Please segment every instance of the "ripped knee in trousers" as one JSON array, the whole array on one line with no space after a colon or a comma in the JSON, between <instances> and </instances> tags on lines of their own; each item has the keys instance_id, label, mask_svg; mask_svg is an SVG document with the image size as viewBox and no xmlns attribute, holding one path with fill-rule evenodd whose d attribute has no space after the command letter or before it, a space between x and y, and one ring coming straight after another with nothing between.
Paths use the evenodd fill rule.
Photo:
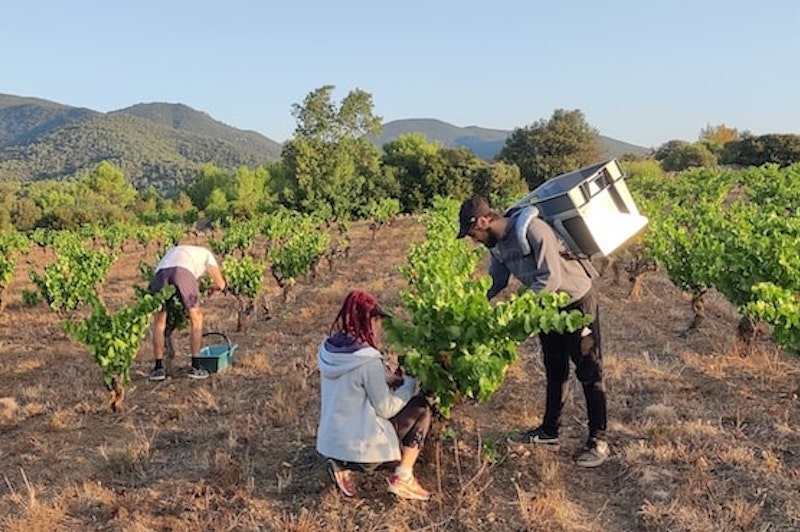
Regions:
<instances>
[{"instance_id":1,"label":"ripped knee in trousers","mask_svg":"<svg viewBox=\"0 0 800 532\"><path fill-rule=\"evenodd\" d=\"M595 344L595 340L593 332L590 328L584 327L581 333L580 346L580 354L583 356L587 356L591 354L594 348Z\"/></svg>"}]
</instances>

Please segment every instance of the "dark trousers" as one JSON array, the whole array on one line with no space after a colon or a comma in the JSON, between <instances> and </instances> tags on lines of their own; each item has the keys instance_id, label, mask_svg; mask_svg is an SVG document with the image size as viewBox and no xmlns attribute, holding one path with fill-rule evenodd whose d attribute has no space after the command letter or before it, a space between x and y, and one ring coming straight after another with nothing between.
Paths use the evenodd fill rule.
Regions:
<instances>
[{"instance_id":1,"label":"dark trousers","mask_svg":"<svg viewBox=\"0 0 800 532\"><path fill-rule=\"evenodd\" d=\"M413 396L400 412L390 419L397 433L402 446L407 447L414 447L421 448L423 444L430 427L432 416L431 408L425 397L421 395Z\"/></svg>"},{"instance_id":2,"label":"dark trousers","mask_svg":"<svg viewBox=\"0 0 800 532\"><path fill-rule=\"evenodd\" d=\"M588 326L589 331L578 331L563 334L553 333L541 333L539 337L541 342L546 379L546 404L542 427L545 432L553 436L558 436L562 411L568 394L569 366L570 359L574 364L577 377L583 388L586 404L590 438L604 438L607 423L606 398L602 377L602 358L599 303L593 290L580 300L569 305L564 310L579 310L594 317L593 323Z\"/></svg>"}]
</instances>

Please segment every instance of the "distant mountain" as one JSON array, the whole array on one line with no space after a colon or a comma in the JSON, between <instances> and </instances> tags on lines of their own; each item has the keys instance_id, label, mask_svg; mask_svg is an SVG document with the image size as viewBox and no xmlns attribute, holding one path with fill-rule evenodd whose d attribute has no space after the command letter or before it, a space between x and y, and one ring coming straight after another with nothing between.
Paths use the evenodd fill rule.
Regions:
<instances>
[{"instance_id":1,"label":"distant mountain","mask_svg":"<svg viewBox=\"0 0 800 532\"><path fill-rule=\"evenodd\" d=\"M19 97L10 95L0 94L0 148L10 145L19 144L25 144L66 124L99 115L101 113L82 108L71 107L40 99Z\"/></svg>"},{"instance_id":2,"label":"distant mountain","mask_svg":"<svg viewBox=\"0 0 800 532\"><path fill-rule=\"evenodd\" d=\"M379 147L401 135L413 133L423 133L428 141L438 141L445 147L453 148L464 147L471 149L475 154L484 159L490 160L495 158L513 131L489 129L472 126L462 128L436 119L404 119L389 122L383 125L382 135L373 139ZM625 154L635 154L642 155L648 153L650 149L600 135L598 139L607 157L619 157Z\"/></svg>"},{"instance_id":3,"label":"distant mountain","mask_svg":"<svg viewBox=\"0 0 800 532\"><path fill-rule=\"evenodd\" d=\"M227 125L212 118L207 114L193 109L183 104L151 103L135 105L109 114L129 114L141 117L174 129L223 141L255 153L259 153L269 158L276 159L280 157L282 145L256 132L238 129Z\"/></svg>"},{"instance_id":4,"label":"distant mountain","mask_svg":"<svg viewBox=\"0 0 800 532\"><path fill-rule=\"evenodd\" d=\"M121 168L137 189L152 186L165 194L182 188L194 178L201 164L210 163L223 168L233 169L243 165L253 167L278 160L282 145L255 132L236 129L213 119L206 114L181 104L151 103L106 113L68 106L45 100L0 94L0 181L16 180L69 179L91 170L104 159Z\"/></svg>"},{"instance_id":5,"label":"distant mountain","mask_svg":"<svg viewBox=\"0 0 800 532\"><path fill-rule=\"evenodd\" d=\"M183 188L195 177L200 166L208 162L226 170L244 166L255 167L280 159L282 145L256 132L238 129L218 121L203 112L179 103L142 103L107 113L70 106L42 99L0 94L0 181L30 181L46 179L70 179L92 170L102 161L108 161L122 169L133 185L140 189L152 186L162 193L169 193ZM466 147L488 161L494 158L512 132L471 126L462 128L436 119L406 119L384 123L382 135L372 139L379 147L401 135L416 132L422 133L430 141L437 141L446 147ZM599 140L609 156L648 153L648 149L601 136Z\"/></svg>"}]
</instances>

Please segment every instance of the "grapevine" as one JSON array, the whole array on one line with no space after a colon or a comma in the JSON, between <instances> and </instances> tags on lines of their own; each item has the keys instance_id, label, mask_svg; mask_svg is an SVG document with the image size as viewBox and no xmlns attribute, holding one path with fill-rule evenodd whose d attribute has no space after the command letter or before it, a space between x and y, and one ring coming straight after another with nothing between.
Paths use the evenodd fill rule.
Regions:
<instances>
[{"instance_id":1,"label":"grapevine","mask_svg":"<svg viewBox=\"0 0 800 532\"><path fill-rule=\"evenodd\" d=\"M236 297L239 305L237 311L237 332L244 330L245 323L254 311L255 307L255 300L261 291L266 268L265 262L255 262L250 256L246 255L239 259L229 256L224 259L222 268L225 274L228 292Z\"/></svg>"},{"instance_id":2,"label":"grapevine","mask_svg":"<svg viewBox=\"0 0 800 532\"><path fill-rule=\"evenodd\" d=\"M169 286L156 295L140 293L136 302L111 313L94 293L88 298L92 311L89 316L78 321L64 320L62 324L65 331L76 340L86 345L102 370L103 380L112 395L111 407L114 412L120 408L124 395L125 387L130 381L130 370L141 343L149 327L151 314L161 307L166 300L173 295L175 288Z\"/></svg>"},{"instance_id":3,"label":"grapevine","mask_svg":"<svg viewBox=\"0 0 800 532\"><path fill-rule=\"evenodd\" d=\"M763 167L740 170L699 170L687 171L672 178L664 177L631 183L632 189L652 224L641 241L663 267L676 286L693 294L696 311L702 311L701 299L706 290L714 288L740 309L744 320L753 318L765 321L774 327L773 337L778 344L793 350L798 348L791 301L800 291L800 211L797 207L797 183L800 176L800 164L784 168L767 165ZM753 330L740 323L740 331Z\"/></svg>"},{"instance_id":4,"label":"grapevine","mask_svg":"<svg viewBox=\"0 0 800 532\"><path fill-rule=\"evenodd\" d=\"M485 295L492 281L487 275L475 279L475 270L483 252L456 238L457 204L451 200L437 199L426 223L426 241L410 247L407 264L401 270L410 287L400 295L411 322L398 318L387 320L386 328L390 343L402 350L401 362L410 375L418 379L422 392L429 396L441 415L447 419L459 398L464 397L484 403L501 386L509 365L516 361L518 344L537 332L575 331L593 320L577 311L567 312L559 310L570 300L567 294L542 293L538 295L526 289L495 304L490 303Z\"/></svg>"}]
</instances>

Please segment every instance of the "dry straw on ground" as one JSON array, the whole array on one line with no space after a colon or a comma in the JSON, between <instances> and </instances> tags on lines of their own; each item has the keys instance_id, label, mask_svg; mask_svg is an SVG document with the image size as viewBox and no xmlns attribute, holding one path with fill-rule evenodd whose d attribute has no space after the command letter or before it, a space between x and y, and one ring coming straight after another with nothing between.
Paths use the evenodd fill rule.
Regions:
<instances>
[{"instance_id":1,"label":"dry straw on ground","mask_svg":"<svg viewBox=\"0 0 800 532\"><path fill-rule=\"evenodd\" d=\"M157 385L146 380L151 350L143 346L122 414L108 412L99 370L83 347L69 341L54 314L22 305L22 289L33 289L26 272L52 261L35 251L18 265L5 311L0 316L0 476L0 531L319 531L498 531L519 530L618 531L799 530L800 526L800 412L796 392L800 379L800 360L763 341L746 357L740 357L735 343L737 314L722 298L710 297L707 324L687 338L680 337L691 319L690 302L659 273L647 273L640 299L628 301L630 285L607 274L598 284L602 303L612 459L598 470L578 470L570 460L585 438L585 409L579 387L573 384L564 417L561 451L506 445L507 433L537 424L542 409L543 377L536 340L526 342L502 389L485 405L459 404L451 421L437 424L418 469L420 480L436 494L430 503L398 501L386 492L385 470L364 478L363 499L348 500L333 489L314 447L319 397L314 354L346 290L357 286L374 292L390 307L397 305L404 281L395 266L404 262L408 243L423 238L421 225L407 217L379 231L374 242L367 225L354 225L350 262L322 269L316 281L298 283L293 301L284 306L279 289L267 278L269 315L257 317L245 332L232 334L236 324L234 301L219 296L208 301L206 327L226 331L238 345L236 364L206 381L192 382L181 374ZM113 306L132 298L140 253L120 258L102 294ZM175 365L184 370L189 360L180 356ZM187 336L178 334L177 343L185 350Z\"/></svg>"}]
</instances>

